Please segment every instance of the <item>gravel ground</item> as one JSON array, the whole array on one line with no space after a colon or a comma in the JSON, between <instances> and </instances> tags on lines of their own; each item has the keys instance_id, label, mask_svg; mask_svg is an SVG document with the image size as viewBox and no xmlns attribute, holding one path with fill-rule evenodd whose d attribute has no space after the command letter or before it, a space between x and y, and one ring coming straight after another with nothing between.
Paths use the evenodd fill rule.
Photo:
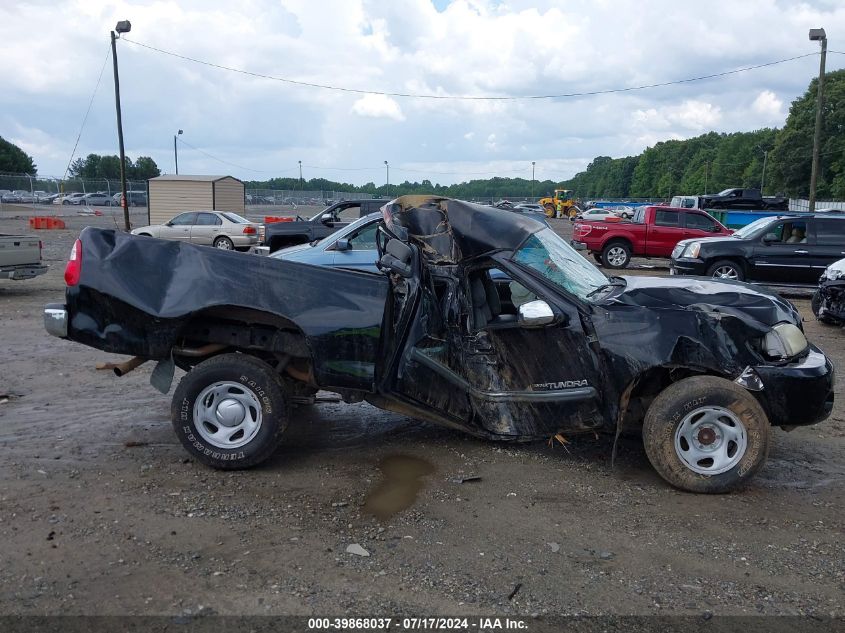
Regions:
<instances>
[{"instance_id":1,"label":"gravel ground","mask_svg":"<svg viewBox=\"0 0 845 633\"><path fill-rule=\"evenodd\" d=\"M834 415L823 424L786 433L776 430L768 464L746 491L732 495L699 496L672 490L652 471L639 440L625 439L612 469L609 439L573 438L567 449L540 444L501 446L360 404L347 405L327 399L296 414L283 447L265 465L246 472L215 472L189 459L170 430L169 399L150 387L147 365L121 379L94 369L95 362L117 359L87 347L51 338L42 330L42 304L63 299L62 269L71 244L82 225L114 226L109 213L100 218L67 217L69 230L42 232L48 274L26 282L0 281L0 478L5 483L0 491L0 614L349 614L372 615L490 614L783 615L845 616L845 563L842 556L845 413L840 387ZM842 330L816 324L806 300L795 300L805 317L808 336L841 365L845 358ZM391 516L373 510L380 498L396 494L407 508ZM27 232L26 219L10 217L8 207L0 217L0 233ZM565 235L568 221L554 224Z\"/></svg>"}]
</instances>

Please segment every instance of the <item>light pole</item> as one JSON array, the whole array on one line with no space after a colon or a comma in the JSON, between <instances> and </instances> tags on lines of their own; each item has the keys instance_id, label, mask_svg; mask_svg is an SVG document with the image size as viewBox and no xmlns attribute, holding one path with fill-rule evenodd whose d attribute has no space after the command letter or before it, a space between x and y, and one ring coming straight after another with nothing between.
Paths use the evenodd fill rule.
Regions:
<instances>
[{"instance_id":1,"label":"light pole","mask_svg":"<svg viewBox=\"0 0 845 633\"><path fill-rule=\"evenodd\" d=\"M302 168L302 161L300 160L298 161L299 165L299 178L300 190L302 193L303 189L303 185Z\"/></svg>"},{"instance_id":2,"label":"light pole","mask_svg":"<svg viewBox=\"0 0 845 633\"><path fill-rule=\"evenodd\" d=\"M389 164L387 160L386 161L385 159L384 164L386 168L386 182L387 198L391 197L390 196L389 191Z\"/></svg>"},{"instance_id":3,"label":"light pole","mask_svg":"<svg viewBox=\"0 0 845 633\"><path fill-rule=\"evenodd\" d=\"M127 232L131 230L129 216L125 167L125 155L121 113L118 66L116 47L116 41L122 33L130 32L131 28L131 23L127 20L117 22L114 32L111 30L111 43L113 64L116 112L118 134L120 161L120 170L122 199L121 203L123 208L125 225L125 229Z\"/></svg>"},{"instance_id":4,"label":"light pole","mask_svg":"<svg viewBox=\"0 0 845 633\"><path fill-rule=\"evenodd\" d=\"M175 170L175 174L178 175L178 163L177 140L177 136L183 134L183 130L179 129L177 133L173 135L174 156Z\"/></svg>"},{"instance_id":5,"label":"light pole","mask_svg":"<svg viewBox=\"0 0 845 633\"><path fill-rule=\"evenodd\" d=\"M815 212L816 192L819 164L820 142L823 101L823 93L827 44L826 34L823 28L809 29L809 39L812 41L820 41L821 45L820 67L818 79L817 102L813 148L813 153L811 177L809 197L809 212Z\"/></svg>"},{"instance_id":6,"label":"light pole","mask_svg":"<svg viewBox=\"0 0 845 633\"><path fill-rule=\"evenodd\" d=\"M768 150L764 150L764 160L762 170L760 190L762 196L763 195L765 178L765 173L766 169L767 159Z\"/></svg>"},{"instance_id":7,"label":"light pole","mask_svg":"<svg viewBox=\"0 0 845 633\"><path fill-rule=\"evenodd\" d=\"M531 197L533 201L534 195L535 172L535 161L532 161L532 171L531 192Z\"/></svg>"}]
</instances>

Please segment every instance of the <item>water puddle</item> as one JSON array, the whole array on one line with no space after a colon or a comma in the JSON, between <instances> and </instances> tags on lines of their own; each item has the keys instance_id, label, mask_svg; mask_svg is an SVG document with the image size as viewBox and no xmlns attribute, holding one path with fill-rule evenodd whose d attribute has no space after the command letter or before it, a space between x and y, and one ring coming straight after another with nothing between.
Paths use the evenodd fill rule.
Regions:
<instances>
[{"instance_id":1,"label":"water puddle","mask_svg":"<svg viewBox=\"0 0 845 633\"><path fill-rule=\"evenodd\" d=\"M425 460L417 457L406 455L392 455L383 459L379 465L382 475L382 480L369 494L362 510L380 520L385 520L413 505L419 492L425 484L422 478L434 472L434 466Z\"/></svg>"}]
</instances>

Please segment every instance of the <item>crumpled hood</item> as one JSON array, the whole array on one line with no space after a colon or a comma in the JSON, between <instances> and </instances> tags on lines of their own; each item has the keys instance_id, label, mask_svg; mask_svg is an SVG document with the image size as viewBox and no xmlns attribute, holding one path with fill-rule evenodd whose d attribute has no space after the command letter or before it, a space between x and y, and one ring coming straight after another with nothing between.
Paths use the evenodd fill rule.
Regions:
<instances>
[{"instance_id":1,"label":"crumpled hood","mask_svg":"<svg viewBox=\"0 0 845 633\"><path fill-rule=\"evenodd\" d=\"M624 276L627 286L621 291L609 296L607 300L608 306L615 304L646 307L652 309L682 310L686 309L730 315L749 321L756 321L758 325L770 327L780 322L787 321L801 327L801 317L792 304L778 295L763 288L735 281L688 277Z\"/></svg>"}]
</instances>

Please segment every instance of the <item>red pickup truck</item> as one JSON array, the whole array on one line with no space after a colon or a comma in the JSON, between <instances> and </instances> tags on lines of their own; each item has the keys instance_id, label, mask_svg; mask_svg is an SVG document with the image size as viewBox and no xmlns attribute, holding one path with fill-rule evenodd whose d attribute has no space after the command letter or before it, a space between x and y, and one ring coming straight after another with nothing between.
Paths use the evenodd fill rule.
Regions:
<instances>
[{"instance_id":1,"label":"red pickup truck","mask_svg":"<svg viewBox=\"0 0 845 633\"><path fill-rule=\"evenodd\" d=\"M579 221L574 225L572 245L579 250L589 250L596 260L608 268L618 269L627 267L632 256L669 258L678 241L690 238L727 235L733 232L702 210L656 206L645 206L637 209L631 221L627 222Z\"/></svg>"}]
</instances>

